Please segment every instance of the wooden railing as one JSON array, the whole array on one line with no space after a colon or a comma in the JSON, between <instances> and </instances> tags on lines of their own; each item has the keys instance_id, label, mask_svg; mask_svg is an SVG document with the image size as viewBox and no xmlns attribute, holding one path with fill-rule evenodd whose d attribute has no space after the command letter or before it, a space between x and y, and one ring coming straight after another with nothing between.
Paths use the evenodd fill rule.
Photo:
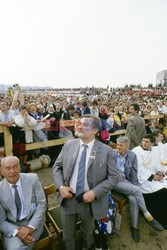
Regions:
<instances>
[{"instance_id":1,"label":"wooden railing","mask_svg":"<svg viewBox=\"0 0 167 250\"><path fill-rule=\"evenodd\" d=\"M26 151L30 150L37 149L45 147L49 147L59 145L65 144L64 143L70 139L68 138L60 138L62 139L58 139L50 140L46 142L35 142L27 144L26 145ZM5 154L6 156L13 155L13 154L12 136L8 128L4 126L0 126L0 133L4 133L4 142ZM60 127L67 126L75 126L75 120L70 120L68 121L61 121L60 123ZM126 133L126 129L122 129L109 134L112 136L124 134ZM144 119L155 119L162 118L165 116L163 115L157 115L155 116L145 116Z\"/></svg>"}]
</instances>

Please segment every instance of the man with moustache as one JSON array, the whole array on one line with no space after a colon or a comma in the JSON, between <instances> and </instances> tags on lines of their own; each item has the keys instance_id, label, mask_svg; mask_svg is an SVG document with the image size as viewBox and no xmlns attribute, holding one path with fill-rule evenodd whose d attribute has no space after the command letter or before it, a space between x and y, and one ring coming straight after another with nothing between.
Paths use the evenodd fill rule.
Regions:
<instances>
[{"instance_id":1,"label":"man with moustache","mask_svg":"<svg viewBox=\"0 0 167 250\"><path fill-rule=\"evenodd\" d=\"M54 180L57 190L57 199L61 205L63 232L63 237L65 248L67 250L75 250L75 230L78 215L82 222L81 228L83 241L82 244L82 250L93 249L94 240L93 239L94 219L101 219L105 217L107 213L108 206L107 193L116 185L120 178L120 175L116 169L114 159L113 151L107 146L95 139L95 137L100 128L100 123L99 119L91 115L83 115L78 128L78 138L67 142L64 146L53 167Z\"/></svg>"}]
</instances>

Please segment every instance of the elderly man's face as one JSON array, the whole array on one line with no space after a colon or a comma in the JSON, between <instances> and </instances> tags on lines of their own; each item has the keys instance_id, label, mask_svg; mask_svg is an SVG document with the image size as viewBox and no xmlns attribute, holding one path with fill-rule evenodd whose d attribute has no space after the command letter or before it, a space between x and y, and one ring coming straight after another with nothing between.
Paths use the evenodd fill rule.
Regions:
<instances>
[{"instance_id":1,"label":"elderly man's face","mask_svg":"<svg viewBox=\"0 0 167 250\"><path fill-rule=\"evenodd\" d=\"M5 177L8 182L12 184L16 184L17 180L18 181L20 174L20 167L19 160L17 158L13 157L9 157L9 158L5 160L2 166L2 171L1 171L3 176Z\"/></svg>"},{"instance_id":2,"label":"elderly man's face","mask_svg":"<svg viewBox=\"0 0 167 250\"><path fill-rule=\"evenodd\" d=\"M117 150L120 155L125 155L128 149L128 147L125 143L117 142Z\"/></svg>"}]
</instances>

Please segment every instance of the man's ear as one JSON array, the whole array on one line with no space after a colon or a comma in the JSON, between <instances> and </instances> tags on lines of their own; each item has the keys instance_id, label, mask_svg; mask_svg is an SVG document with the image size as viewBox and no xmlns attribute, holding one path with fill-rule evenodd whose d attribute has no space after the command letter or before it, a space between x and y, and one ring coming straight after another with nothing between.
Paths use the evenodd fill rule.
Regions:
<instances>
[{"instance_id":1,"label":"man's ear","mask_svg":"<svg viewBox=\"0 0 167 250\"><path fill-rule=\"evenodd\" d=\"M1 166L0 171L0 172L2 176L4 172L2 167Z\"/></svg>"}]
</instances>

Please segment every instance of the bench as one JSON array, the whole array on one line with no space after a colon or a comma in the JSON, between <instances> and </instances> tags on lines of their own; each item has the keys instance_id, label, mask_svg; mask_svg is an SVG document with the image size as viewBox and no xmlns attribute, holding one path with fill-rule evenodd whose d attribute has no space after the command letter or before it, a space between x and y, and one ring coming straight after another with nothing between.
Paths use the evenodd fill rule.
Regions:
<instances>
[{"instance_id":1,"label":"bench","mask_svg":"<svg viewBox=\"0 0 167 250\"><path fill-rule=\"evenodd\" d=\"M122 211L123 207L124 207L129 204L128 197L127 199L126 195L119 193L113 190L110 192L112 192L112 196L114 200L118 206L118 210L119 214L121 214L122 216Z\"/></svg>"}]
</instances>

